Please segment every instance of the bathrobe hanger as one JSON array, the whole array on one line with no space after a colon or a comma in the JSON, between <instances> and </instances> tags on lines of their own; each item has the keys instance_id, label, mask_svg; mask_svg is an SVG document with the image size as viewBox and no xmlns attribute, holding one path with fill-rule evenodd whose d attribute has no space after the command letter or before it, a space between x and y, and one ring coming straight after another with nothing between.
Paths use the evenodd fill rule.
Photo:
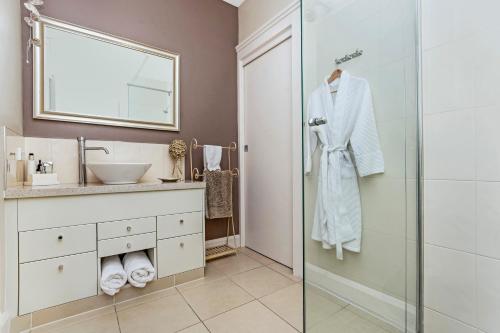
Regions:
<instances>
[{"instance_id":1,"label":"bathrobe hanger","mask_svg":"<svg viewBox=\"0 0 500 333\"><path fill-rule=\"evenodd\" d=\"M330 84L341 77L342 73L342 70L340 69L336 69L331 75L328 79L328 84ZM334 90L329 92L333 93L337 93L339 91L337 90Z\"/></svg>"}]
</instances>

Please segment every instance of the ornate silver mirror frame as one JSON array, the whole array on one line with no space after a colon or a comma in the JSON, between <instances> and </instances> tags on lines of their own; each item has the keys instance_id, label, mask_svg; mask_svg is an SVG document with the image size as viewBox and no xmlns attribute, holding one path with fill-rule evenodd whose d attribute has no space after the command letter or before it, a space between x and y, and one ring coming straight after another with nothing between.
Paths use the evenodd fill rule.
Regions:
<instances>
[{"instance_id":1,"label":"ornate silver mirror frame","mask_svg":"<svg viewBox=\"0 0 500 333\"><path fill-rule=\"evenodd\" d=\"M41 16L32 24L33 44L33 115L35 119L39 119L113 126L139 128L170 131L180 131L180 98L179 67L180 55L154 48L132 41L81 27L46 17ZM156 56L169 59L173 61L173 97L172 101L173 121L169 122L154 122L111 117L106 117L95 115L87 115L64 112L64 110L58 111L46 110L44 100L44 33L45 27L51 27L85 37Z\"/></svg>"}]
</instances>

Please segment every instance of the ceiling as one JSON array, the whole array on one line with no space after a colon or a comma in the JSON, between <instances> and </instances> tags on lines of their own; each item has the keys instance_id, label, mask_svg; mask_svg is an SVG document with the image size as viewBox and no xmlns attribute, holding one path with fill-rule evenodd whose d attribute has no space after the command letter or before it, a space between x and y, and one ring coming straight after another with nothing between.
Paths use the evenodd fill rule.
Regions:
<instances>
[{"instance_id":1,"label":"ceiling","mask_svg":"<svg viewBox=\"0 0 500 333\"><path fill-rule=\"evenodd\" d=\"M246 0L222 0L234 6L238 7Z\"/></svg>"}]
</instances>

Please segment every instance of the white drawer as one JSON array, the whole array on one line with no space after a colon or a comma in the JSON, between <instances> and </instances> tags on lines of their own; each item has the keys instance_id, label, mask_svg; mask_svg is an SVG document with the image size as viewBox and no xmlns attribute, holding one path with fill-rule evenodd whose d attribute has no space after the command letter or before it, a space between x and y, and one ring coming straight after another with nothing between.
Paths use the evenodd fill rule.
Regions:
<instances>
[{"instance_id":1,"label":"white drawer","mask_svg":"<svg viewBox=\"0 0 500 333\"><path fill-rule=\"evenodd\" d=\"M102 240L98 242L98 253L99 257L105 257L131 252L148 249L156 247L156 233L150 233L125 237L106 240Z\"/></svg>"},{"instance_id":2,"label":"white drawer","mask_svg":"<svg viewBox=\"0 0 500 333\"><path fill-rule=\"evenodd\" d=\"M156 231L156 217L149 217L145 218L126 220L116 221L112 222L100 223L97 225L98 231L98 239L101 240L121 237L141 234L148 233Z\"/></svg>"},{"instance_id":3,"label":"white drawer","mask_svg":"<svg viewBox=\"0 0 500 333\"><path fill-rule=\"evenodd\" d=\"M203 233L168 239L158 241L158 277L161 278L183 272L203 267L204 265L204 246Z\"/></svg>"},{"instance_id":4,"label":"white drawer","mask_svg":"<svg viewBox=\"0 0 500 333\"><path fill-rule=\"evenodd\" d=\"M203 232L203 225L204 221L202 212L195 212L189 213L162 216L158 216L158 224L157 229L158 235L158 239L163 239L181 236Z\"/></svg>"},{"instance_id":5,"label":"white drawer","mask_svg":"<svg viewBox=\"0 0 500 333\"><path fill-rule=\"evenodd\" d=\"M19 307L20 315L57 305L76 300L97 295L97 261L96 252L82 254L23 264L20 265L19 280Z\"/></svg>"},{"instance_id":6,"label":"white drawer","mask_svg":"<svg viewBox=\"0 0 500 333\"><path fill-rule=\"evenodd\" d=\"M20 263L52 258L87 252L96 251L96 224L90 224L71 227L22 232L19 233L19 259Z\"/></svg>"}]
</instances>

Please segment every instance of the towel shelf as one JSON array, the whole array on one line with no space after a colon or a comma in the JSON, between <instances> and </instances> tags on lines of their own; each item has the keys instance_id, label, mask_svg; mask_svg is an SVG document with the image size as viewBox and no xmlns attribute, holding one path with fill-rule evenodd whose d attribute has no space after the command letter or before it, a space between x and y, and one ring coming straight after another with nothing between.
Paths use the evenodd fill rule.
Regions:
<instances>
[{"instance_id":1,"label":"towel shelf","mask_svg":"<svg viewBox=\"0 0 500 333\"><path fill-rule=\"evenodd\" d=\"M226 244L224 245L206 249L205 258L208 261L223 257L238 254L236 238L235 227L233 216L227 218L227 225ZM204 148L204 145L199 145L197 138L192 138L190 145L190 161L191 181L198 181L205 178L205 169L202 173L198 168L193 167L193 151L195 150ZM231 154L237 151L238 147L237 142L232 142L227 146L222 146L222 149L227 151L228 163L228 170L230 170L233 177L239 177L240 173L239 168L231 168ZM229 246L229 237L233 237L234 243L234 247ZM232 235L230 235L230 227L232 227Z\"/></svg>"}]
</instances>

